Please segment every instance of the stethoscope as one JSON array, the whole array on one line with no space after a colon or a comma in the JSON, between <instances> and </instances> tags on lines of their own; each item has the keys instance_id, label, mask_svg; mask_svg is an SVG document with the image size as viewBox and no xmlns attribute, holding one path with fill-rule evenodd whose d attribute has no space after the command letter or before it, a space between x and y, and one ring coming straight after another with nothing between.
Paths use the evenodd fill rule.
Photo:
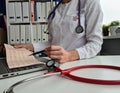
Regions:
<instances>
[{"instance_id":1,"label":"stethoscope","mask_svg":"<svg viewBox=\"0 0 120 93\"><path fill-rule=\"evenodd\" d=\"M100 68L111 69L120 71L120 67L116 66L106 65L86 65L78 66L70 68L63 70L60 68L59 67L58 63L57 63L53 60L48 60L50 61L46 62L46 66L49 70L49 72L47 72L42 75L40 75L28 78L20 81L14 84L4 91L3 93L15 93L14 90L14 88L24 83L38 79L47 77L55 75L60 75L61 73L61 75L77 81L88 83L96 84L105 85L120 85L120 80L105 80L95 79L83 77L78 76L71 74L71 72L82 69L93 68Z\"/></svg>"},{"instance_id":2,"label":"stethoscope","mask_svg":"<svg viewBox=\"0 0 120 93\"><path fill-rule=\"evenodd\" d=\"M71 74L71 72L82 69L93 68L103 68L108 69L119 70L120 72L120 67L116 66L104 65L88 65L78 66L63 70L60 67L59 69L59 64L54 60L48 60L45 65L46 65L48 72L46 73L43 74L45 75L40 75L32 77L19 81L16 83L12 85L7 89L3 92L6 93L15 93L14 90L14 88L21 84L25 83L26 82L32 81L38 79L51 76L56 75L62 74L60 75L68 77L71 79L82 82L90 83L94 84L107 85L120 85L120 80L105 80L95 79L83 77L78 76ZM80 22L80 12L81 8L79 6L78 8L79 12L78 13L79 17L78 15L79 19L78 17L79 21L77 22L79 22L78 26L76 28L76 33L82 33L83 31L83 29ZM53 19L55 15L55 11L58 6L59 6L61 2L54 8L54 9L50 14L48 17L49 18L51 17ZM44 54L44 50L40 51L36 53L34 53L31 55L37 54L39 53ZM79 1L79 2L78 6L82 5L81 4L80 0ZM43 56L42 54L41 57ZM44 56L46 56L45 54Z\"/></svg>"},{"instance_id":3,"label":"stethoscope","mask_svg":"<svg viewBox=\"0 0 120 93\"><path fill-rule=\"evenodd\" d=\"M75 32L79 34L83 32L84 30L81 24L81 20L80 16L81 12L81 0L79 0L78 3L78 25L75 30ZM52 12L48 15L48 21L50 18L52 21L55 16L55 12L58 7L62 2L61 0L55 7Z\"/></svg>"}]
</instances>

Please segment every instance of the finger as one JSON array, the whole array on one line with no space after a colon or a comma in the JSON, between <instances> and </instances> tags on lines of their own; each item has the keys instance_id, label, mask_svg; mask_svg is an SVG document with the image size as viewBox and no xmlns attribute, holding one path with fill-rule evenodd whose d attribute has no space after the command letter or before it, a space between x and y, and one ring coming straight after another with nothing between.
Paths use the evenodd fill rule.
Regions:
<instances>
[{"instance_id":1,"label":"finger","mask_svg":"<svg viewBox=\"0 0 120 93\"><path fill-rule=\"evenodd\" d=\"M60 51L46 51L45 53L49 55L61 55L64 54Z\"/></svg>"},{"instance_id":2,"label":"finger","mask_svg":"<svg viewBox=\"0 0 120 93\"><path fill-rule=\"evenodd\" d=\"M55 61L60 63L61 64L65 63L66 61L63 59L55 59Z\"/></svg>"},{"instance_id":3,"label":"finger","mask_svg":"<svg viewBox=\"0 0 120 93\"><path fill-rule=\"evenodd\" d=\"M55 51L63 49L59 46L55 46L53 45L48 47L44 50L49 51Z\"/></svg>"},{"instance_id":4,"label":"finger","mask_svg":"<svg viewBox=\"0 0 120 93\"><path fill-rule=\"evenodd\" d=\"M20 48L25 47L23 45L19 44L15 45L14 44L14 48Z\"/></svg>"},{"instance_id":5,"label":"finger","mask_svg":"<svg viewBox=\"0 0 120 93\"><path fill-rule=\"evenodd\" d=\"M50 55L49 57L52 59L56 60L60 60L64 57L57 55Z\"/></svg>"}]
</instances>

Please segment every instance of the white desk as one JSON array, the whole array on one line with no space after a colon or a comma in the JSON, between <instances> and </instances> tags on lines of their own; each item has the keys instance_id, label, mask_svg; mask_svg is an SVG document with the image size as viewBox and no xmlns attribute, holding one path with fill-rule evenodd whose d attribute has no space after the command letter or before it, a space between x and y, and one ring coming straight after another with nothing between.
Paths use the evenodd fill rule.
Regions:
<instances>
[{"instance_id":1,"label":"white desk","mask_svg":"<svg viewBox=\"0 0 120 93\"><path fill-rule=\"evenodd\" d=\"M68 79L64 77L60 76L52 76L48 78L45 78L37 80L27 83L21 85L16 88L15 89L16 92L14 93L120 93L120 85L102 85L90 84L76 81ZM61 67L62 69L71 67L79 65L97 64L104 64L111 65L120 66L120 56L98 56L93 58L85 60L81 60L69 63L62 64ZM78 71L73 73L75 73L87 76L88 75L98 78L96 77L98 76L105 79L119 79L120 81L120 75L119 71L115 71L111 70L112 71L108 71L104 69L96 69L98 70L93 69L85 70L85 68L82 72L82 70L78 72ZM11 78L5 79L0 80L0 93L2 93L4 89L8 88L8 87L16 82L25 78L26 78L37 75L44 73L42 72L35 72L35 73L19 76ZM116 72L117 72L117 76L116 73ZM112 72L112 75L111 73Z\"/></svg>"}]
</instances>

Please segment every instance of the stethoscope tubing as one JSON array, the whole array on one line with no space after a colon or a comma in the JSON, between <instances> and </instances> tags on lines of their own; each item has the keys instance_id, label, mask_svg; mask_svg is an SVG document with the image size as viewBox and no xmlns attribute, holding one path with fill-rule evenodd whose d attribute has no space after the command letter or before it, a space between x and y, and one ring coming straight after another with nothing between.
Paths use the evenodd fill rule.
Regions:
<instances>
[{"instance_id":1,"label":"stethoscope tubing","mask_svg":"<svg viewBox=\"0 0 120 93\"><path fill-rule=\"evenodd\" d=\"M55 72L57 73L54 73L50 74L52 73L48 74L50 73L47 74L34 76L23 80L19 81L16 83L10 86L8 89L4 90L4 92L2 93L14 93L13 90L13 89L19 85L23 84L24 83L38 79L43 78L49 77L55 75L60 75L62 73L60 72Z\"/></svg>"},{"instance_id":2,"label":"stethoscope tubing","mask_svg":"<svg viewBox=\"0 0 120 93\"><path fill-rule=\"evenodd\" d=\"M51 17L52 20L55 16L55 12L58 7L62 2L61 0L54 8L52 12L48 15L48 21ZM81 26L81 21L80 17L81 11L81 0L79 0L78 3L78 25Z\"/></svg>"},{"instance_id":3,"label":"stethoscope tubing","mask_svg":"<svg viewBox=\"0 0 120 93\"><path fill-rule=\"evenodd\" d=\"M79 34L83 32L84 30L82 25L81 24L81 20L80 16L81 12L81 0L78 0L78 15L77 13L78 19L78 24L75 30L76 33ZM51 21L52 21L55 16L55 12L58 7L62 2L61 0L53 9L48 16L48 20ZM49 27L49 26L48 25L48 27Z\"/></svg>"},{"instance_id":4,"label":"stethoscope tubing","mask_svg":"<svg viewBox=\"0 0 120 93\"><path fill-rule=\"evenodd\" d=\"M86 65L82 66L79 66L64 70L61 71L61 69L57 68L55 69L59 69L58 70L62 72L60 73L70 78L71 79L82 82L90 83L94 84L107 85L120 85L120 80L105 80L95 79L89 78L78 76L72 75L70 72L80 69L78 70L82 69L91 68L101 68L108 69L119 70L120 72L120 67L116 66L104 65Z\"/></svg>"},{"instance_id":5,"label":"stethoscope tubing","mask_svg":"<svg viewBox=\"0 0 120 93\"><path fill-rule=\"evenodd\" d=\"M81 20L80 16L81 12L81 0L79 0L78 3L78 23L79 27L81 24Z\"/></svg>"},{"instance_id":6,"label":"stethoscope tubing","mask_svg":"<svg viewBox=\"0 0 120 93\"><path fill-rule=\"evenodd\" d=\"M65 76L71 79L82 82L94 84L107 85L120 85L120 80L105 80L95 79L83 77L73 75L73 74L70 73L73 71L82 69L91 68L103 68L108 69L119 70L120 72L120 67L116 66L106 65L84 65L82 66L78 66L63 70L56 66L55 67L55 71L53 71L46 73L43 75L39 75L25 79L18 82L9 87L8 89L3 92L6 93L14 93L13 90L13 89L19 85L24 83L27 82L41 78L49 77L50 76L57 75L62 74L60 75Z\"/></svg>"}]
</instances>

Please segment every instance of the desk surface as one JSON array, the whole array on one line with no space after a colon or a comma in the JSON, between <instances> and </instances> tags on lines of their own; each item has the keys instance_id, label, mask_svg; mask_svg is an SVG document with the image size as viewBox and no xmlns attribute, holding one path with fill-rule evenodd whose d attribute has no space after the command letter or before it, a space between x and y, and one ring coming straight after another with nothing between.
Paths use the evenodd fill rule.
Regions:
<instances>
[{"instance_id":1,"label":"desk surface","mask_svg":"<svg viewBox=\"0 0 120 93\"><path fill-rule=\"evenodd\" d=\"M90 84L76 81L72 80L69 79L61 76L52 76L48 78L45 78L33 81L28 83L23 84L14 89L15 93L120 93L120 85L102 85ZM62 64L61 67L62 69L69 68L75 66L81 65L98 64L104 64L111 65L120 66L120 56L98 56L93 58L85 60L80 60L68 63ZM110 79L119 79L120 81L120 73L112 70L110 71L105 70L107 69L96 69L98 70L93 69L89 69L89 72L88 70L84 70L80 72L74 72L76 75L76 73L81 75L88 76L95 78ZM29 77L42 74L43 72L43 71L41 72L37 72L30 74L28 74L20 76L4 79L0 80L0 93L1 93L6 89L16 82ZM117 76L116 73L116 72L117 72ZM111 73L112 72L112 75Z\"/></svg>"}]
</instances>

